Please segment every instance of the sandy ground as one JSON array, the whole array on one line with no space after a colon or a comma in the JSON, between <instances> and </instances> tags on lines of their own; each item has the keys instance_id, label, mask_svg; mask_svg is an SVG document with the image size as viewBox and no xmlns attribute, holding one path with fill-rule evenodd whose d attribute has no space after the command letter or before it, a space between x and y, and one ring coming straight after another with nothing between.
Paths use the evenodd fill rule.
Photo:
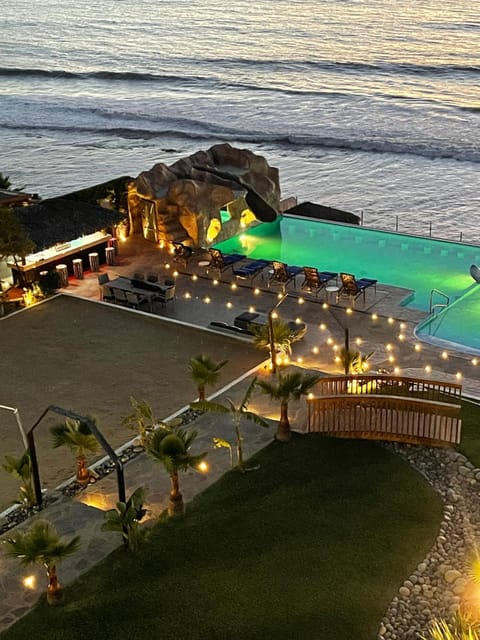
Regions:
<instances>
[{"instance_id":1,"label":"sandy ground","mask_svg":"<svg viewBox=\"0 0 480 640\"><path fill-rule=\"evenodd\" d=\"M169 324L157 317L148 317L70 297L61 296L2 320L0 324L1 355L0 360L0 404L18 408L27 432L49 405L55 405L96 419L97 425L114 448L131 439L134 434L121 424L122 418L131 413L130 396L148 401L159 419L165 418L196 398L196 390L188 374L189 358L205 351L215 360L228 359L217 387L221 387L264 359L264 355L248 344L196 329ZM50 490L74 473L74 459L67 449L52 449L50 440L49 426L60 421L60 417L50 412L35 432L42 484ZM0 462L7 455L19 455L24 448L13 415L3 410L0 414ZM13 501L17 493L17 483L4 471L0 469L0 511ZM101 453L89 459L89 463L101 457Z\"/></svg>"}]
</instances>

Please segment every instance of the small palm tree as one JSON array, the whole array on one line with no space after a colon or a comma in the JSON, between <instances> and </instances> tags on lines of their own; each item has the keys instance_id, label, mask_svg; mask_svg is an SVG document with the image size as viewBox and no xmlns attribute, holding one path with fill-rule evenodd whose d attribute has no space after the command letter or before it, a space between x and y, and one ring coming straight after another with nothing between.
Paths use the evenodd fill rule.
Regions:
<instances>
[{"instance_id":1,"label":"small palm tree","mask_svg":"<svg viewBox=\"0 0 480 640\"><path fill-rule=\"evenodd\" d=\"M190 404L191 408L205 412L214 412L230 414L234 425L236 442L237 456L237 468L244 473L245 469L243 454L243 439L240 428L240 423L243 417L264 427L270 427L269 423L256 413L248 410L250 399L256 384L256 376L250 384L240 404L236 406L230 398L226 398L227 404L223 405L219 403L207 401L199 401Z\"/></svg>"},{"instance_id":2,"label":"small palm tree","mask_svg":"<svg viewBox=\"0 0 480 640\"><path fill-rule=\"evenodd\" d=\"M69 555L77 551L80 545L80 539L78 535L67 542L63 542L53 526L49 522L42 520L36 520L27 531L19 531L3 540L7 555L18 559L23 566L40 563L44 565L48 576L47 597L48 604L57 604L61 598L62 593L56 570L56 565Z\"/></svg>"},{"instance_id":3,"label":"small palm tree","mask_svg":"<svg viewBox=\"0 0 480 640\"><path fill-rule=\"evenodd\" d=\"M280 400L280 418L277 429L276 435L276 439L280 441L288 441L291 437L291 432L288 413L288 408L289 402L293 399L299 399L302 395L306 395L310 390L319 380L322 376L311 374L304 374L300 372L292 372L284 375L279 374L277 378L271 381L262 380L256 383L261 390L275 400Z\"/></svg>"},{"instance_id":4,"label":"small palm tree","mask_svg":"<svg viewBox=\"0 0 480 640\"><path fill-rule=\"evenodd\" d=\"M18 499L18 502L28 508L33 507L36 503L36 498L32 480L32 469L30 453L27 449L19 459L12 456L5 456L5 463L1 465L4 470L15 478L20 481L20 491Z\"/></svg>"},{"instance_id":5,"label":"small palm tree","mask_svg":"<svg viewBox=\"0 0 480 640\"><path fill-rule=\"evenodd\" d=\"M193 430L189 432L179 428L173 430L163 427L159 427L153 434L148 443L147 448L147 452L158 462L162 463L170 477L171 483L171 489L169 497L169 501L168 512L170 516L180 515L184 513L184 506L183 497L180 491L179 482L179 471L188 471L188 468L195 468L205 458L206 453L194 455L190 454L190 449L197 435L197 431Z\"/></svg>"},{"instance_id":6,"label":"small palm tree","mask_svg":"<svg viewBox=\"0 0 480 640\"><path fill-rule=\"evenodd\" d=\"M421 640L480 640L480 624L472 619L467 615L457 612L450 622L444 619L436 619L432 620L428 628L427 635L420 636Z\"/></svg>"},{"instance_id":7,"label":"small palm tree","mask_svg":"<svg viewBox=\"0 0 480 640\"><path fill-rule=\"evenodd\" d=\"M217 363L210 358L207 354L201 354L190 359L189 369L192 380L196 384L198 391L198 397L199 401L205 400L205 387L213 385L217 382L222 368L228 361L224 360Z\"/></svg>"},{"instance_id":8,"label":"small palm tree","mask_svg":"<svg viewBox=\"0 0 480 640\"><path fill-rule=\"evenodd\" d=\"M290 356L292 351L292 344L302 339L306 332L306 326L296 329L292 329L289 324L279 319L274 319L272 322L273 336L270 335L270 329L269 324L257 325L251 325L250 328L254 336L253 340L254 346L259 349L271 352L273 346L276 354L286 356Z\"/></svg>"},{"instance_id":9,"label":"small palm tree","mask_svg":"<svg viewBox=\"0 0 480 640\"><path fill-rule=\"evenodd\" d=\"M70 418L66 418L64 423L51 427L51 431L53 438L53 447L67 446L75 456L77 461L76 479L79 484L88 484L90 477L90 473L86 465L86 453L96 453L99 448L99 444L97 440L86 423Z\"/></svg>"},{"instance_id":10,"label":"small palm tree","mask_svg":"<svg viewBox=\"0 0 480 640\"><path fill-rule=\"evenodd\" d=\"M140 521L143 519L147 512L143 505L145 500L145 489L142 487L138 487L126 502L116 502L116 509L109 510L105 514L105 521L102 526L102 530L121 532L124 543L131 552L136 552L146 532L140 528Z\"/></svg>"},{"instance_id":11,"label":"small palm tree","mask_svg":"<svg viewBox=\"0 0 480 640\"><path fill-rule=\"evenodd\" d=\"M374 352L371 352L367 354L363 354L359 351L347 349L343 347L340 352L340 361L344 369L345 375L365 373L368 368L368 360L372 357Z\"/></svg>"},{"instance_id":12,"label":"small palm tree","mask_svg":"<svg viewBox=\"0 0 480 640\"><path fill-rule=\"evenodd\" d=\"M130 397L130 401L134 411L133 413L125 417L121 422L127 427L136 431L139 437L141 445L146 447L149 438L155 427L158 422L154 417L152 407L144 400L137 400L133 397Z\"/></svg>"}]
</instances>

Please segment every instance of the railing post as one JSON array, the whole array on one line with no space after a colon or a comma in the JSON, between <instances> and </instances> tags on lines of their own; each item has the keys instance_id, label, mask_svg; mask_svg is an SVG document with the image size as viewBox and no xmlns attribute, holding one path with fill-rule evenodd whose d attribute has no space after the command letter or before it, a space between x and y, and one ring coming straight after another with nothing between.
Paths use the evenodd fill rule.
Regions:
<instances>
[{"instance_id":1,"label":"railing post","mask_svg":"<svg viewBox=\"0 0 480 640\"><path fill-rule=\"evenodd\" d=\"M399 226L398 224L399 220L398 219L398 215L396 215L396 220L395 229L397 233L398 231Z\"/></svg>"}]
</instances>

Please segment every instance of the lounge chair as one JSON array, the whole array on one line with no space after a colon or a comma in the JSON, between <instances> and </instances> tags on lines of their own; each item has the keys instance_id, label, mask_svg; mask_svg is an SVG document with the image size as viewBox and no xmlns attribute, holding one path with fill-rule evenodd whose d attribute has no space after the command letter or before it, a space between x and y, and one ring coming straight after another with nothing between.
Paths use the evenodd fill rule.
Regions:
<instances>
[{"instance_id":1,"label":"lounge chair","mask_svg":"<svg viewBox=\"0 0 480 640\"><path fill-rule=\"evenodd\" d=\"M268 288L272 285L280 285L284 290L289 282L293 281L295 288L296 284L296 276L303 271L302 267L295 266L291 266L279 261L272 261L272 272L268 284Z\"/></svg>"},{"instance_id":2,"label":"lounge chair","mask_svg":"<svg viewBox=\"0 0 480 640\"><path fill-rule=\"evenodd\" d=\"M357 280L353 274L342 273L340 274L342 285L337 294L337 300L343 296L348 297L354 302L358 297L363 296L363 300L365 303L365 292L367 288L374 287L375 293L376 290L377 279L363 278Z\"/></svg>"},{"instance_id":3,"label":"lounge chair","mask_svg":"<svg viewBox=\"0 0 480 640\"><path fill-rule=\"evenodd\" d=\"M211 262L209 268L218 270L221 273L228 268L233 268L234 264L244 259L247 256L240 254L223 254L220 250L211 248L207 251L209 251L211 258Z\"/></svg>"},{"instance_id":4,"label":"lounge chair","mask_svg":"<svg viewBox=\"0 0 480 640\"><path fill-rule=\"evenodd\" d=\"M265 267L269 265L269 261L260 259L250 261L237 267L233 266L232 271L236 278L243 279L248 279L253 284L253 280L259 275L262 274Z\"/></svg>"},{"instance_id":5,"label":"lounge chair","mask_svg":"<svg viewBox=\"0 0 480 640\"><path fill-rule=\"evenodd\" d=\"M308 291L317 295L322 289L326 287L327 283L334 279L336 280L338 276L338 273L326 271L319 272L317 268L311 267L303 267L304 276L304 280L301 286L302 290Z\"/></svg>"}]
</instances>

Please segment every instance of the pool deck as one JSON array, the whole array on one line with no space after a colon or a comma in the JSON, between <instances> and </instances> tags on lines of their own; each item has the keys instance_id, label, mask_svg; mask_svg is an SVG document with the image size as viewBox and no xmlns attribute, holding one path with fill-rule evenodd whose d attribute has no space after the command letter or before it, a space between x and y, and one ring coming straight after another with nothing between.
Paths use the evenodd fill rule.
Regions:
<instances>
[{"instance_id":1,"label":"pool deck","mask_svg":"<svg viewBox=\"0 0 480 640\"><path fill-rule=\"evenodd\" d=\"M384 369L392 373L395 365L401 368L399 374L462 383L465 396L478 397L480 368L473 365L471 356L463 353L442 354L441 350L416 340L412 330L427 315L400 305L410 291L378 284L376 293L372 290L367 291L365 304L359 298L352 313L347 313L347 303L331 304L324 308L324 292L317 299L300 291L301 275L297 287L289 286L287 297L278 309L279 315L286 320L299 319L307 324L308 330L304 339L293 345L292 364L333 374L342 374L340 365L335 362L335 350L344 345L345 328L349 329L351 347L359 340L362 353L374 352L370 361L372 370ZM167 252L141 239L130 238L120 249L116 266L100 267L112 279L118 275L133 276L134 271L157 272L161 278L171 277L175 268L180 272L176 277L176 300L164 306L155 302L153 312L162 321L186 323L204 330L217 331L210 324L213 320L233 324L234 317L254 306L257 311L268 312L278 301L278 289L269 290L265 281L256 278L257 294L249 282L236 281L228 269L214 284L215 273L198 264L205 256L195 255L188 265L173 265ZM81 535L82 550L60 566L60 579L67 585L120 545L120 538L102 530L103 508L111 508L116 498L115 478L113 474L90 486L75 499L63 498L48 508L47 516L63 535ZM17 562L1 555L0 563L0 632L32 609L43 589L45 580L41 572L34 569L31 573L37 575L37 587L29 592L20 583ZM136 486L127 486L127 493L140 484L149 488L148 504L152 521L165 508L169 479L142 453L130 463L129 476ZM182 489L187 502L229 469L228 453L215 449L208 457L214 471L206 476L191 472L182 479ZM94 304L109 304L100 302L99 273L86 272L84 280L71 279L61 294L77 296L89 300ZM205 447L213 435L228 438L221 416L208 414L197 419L201 434L199 446ZM244 435L247 458L271 441L274 431L245 426ZM252 372L245 372L246 376L238 380L232 389L224 390L219 393L240 397ZM292 406L292 425L300 431L304 423L303 403ZM273 420L278 417L264 398L254 408ZM146 313L125 307L125 313ZM459 371L462 375L461 381L456 377Z\"/></svg>"}]
</instances>

